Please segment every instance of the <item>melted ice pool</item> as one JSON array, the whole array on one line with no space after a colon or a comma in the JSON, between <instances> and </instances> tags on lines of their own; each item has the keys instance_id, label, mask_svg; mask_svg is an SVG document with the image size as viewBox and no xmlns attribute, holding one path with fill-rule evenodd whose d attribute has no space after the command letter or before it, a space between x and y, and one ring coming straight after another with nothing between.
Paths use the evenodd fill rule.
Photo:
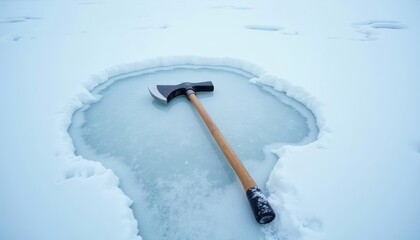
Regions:
<instances>
[{"instance_id":1,"label":"melted ice pool","mask_svg":"<svg viewBox=\"0 0 420 240\"><path fill-rule=\"evenodd\" d=\"M148 91L147 85L168 84L178 84L182 82L193 82L212 81L215 86L215 91L211 93L197 93L197 96L243 162L260 187L269 195L264 186L277 159L269 150L282 144L305 144L314 140L318 133L314 116L305 106L281 93L274 91L271 87L256 85L249 80L257 77L238 69L225 67L183 65L177 66L151 69L116 77L94 89L93 93L97 100L93 103L86 105L74 113L72 124L69 129L77 154L87 159L101 162L106 167L112 169L121 181L120 187L134 202L132 208L138 223L140 234L145 240L178 239L211 240L237 239L246 240L267 239L271 236L279 236L278 231L281 225L281 212L277 211L277 219L266 226L256 223L240 183L193 107L184 96L177 97L167 105L163 105L152 98Z\"/></svg>"}]
</instances>

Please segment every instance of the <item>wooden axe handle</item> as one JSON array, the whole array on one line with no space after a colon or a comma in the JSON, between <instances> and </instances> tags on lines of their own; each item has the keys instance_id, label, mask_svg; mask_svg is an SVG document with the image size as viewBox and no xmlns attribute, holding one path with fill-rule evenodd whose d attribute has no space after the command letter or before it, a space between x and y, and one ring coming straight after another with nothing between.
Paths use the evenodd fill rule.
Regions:
<instances>
[{"instance_id":1,"label":"wooden axe handle","mask_svg":"<svg viewBox=\"0 0 420 240\"><path fill-rule=\"evenodd\" d=\"M245 191L251 188L256 186L256 184L241 161L231 147L221 132L213 121L200 102L194 93L188 95L189 99L195 107L198 112L210 131L214 138L217 143L223 152L230 164L239 178L242 184Z\"/></svg>"},{"instance_id":2,"label":"wooden axe handle","mask_svg":"<svg viewBox=\"0 0 420 240\"><path fill-rule=\"evenodd\" d=\"M190 90L187 92L187 96L192 103L193 104L205 123L219 146L242 183L244 189L254 215L254 216L258 223L265 224L273 221L276 215L266 198L262 191L258 187L236 154L230 146L220 131L206 111L196 96L194 91Z\"/></svg>"}]
</instances>

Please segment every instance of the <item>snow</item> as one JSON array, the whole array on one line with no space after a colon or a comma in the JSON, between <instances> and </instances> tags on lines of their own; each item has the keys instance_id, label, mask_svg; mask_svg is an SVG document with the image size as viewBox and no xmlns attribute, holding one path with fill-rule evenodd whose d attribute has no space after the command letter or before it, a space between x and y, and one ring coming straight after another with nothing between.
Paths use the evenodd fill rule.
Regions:
<instances>
[{"instance_id":1,"label":"snow","mask_svg":"<svg viewBox=\"0 0 420 240\"><path fill-rule=\"evenodd\" d=\"M287 235L284 231L271 230L269 234L264 234L265 229L255 222L241 186L227 162L213 141L209 140L209 133L205 128L185 97L179 97L171 101L167 106L153 100L147 89L151 84L178 84L184 81L213 81L216 91L210 94L198 93L199 97L212 117L260 186L264 186L277 159L270 154L271 150L286 144L306 144L316 139L318 133L315 118L309 109L282 93L268 90L255 84L265 76L256 76L242 69L222 65L222 62L247 66L239 61L190 57L183 60L194 62L193 66L187 62L179 62L183 58L178 57L178 65L162 66L111 77L109 81L93 89L95 101L91 101L75 113L69 131L76 148L76 154L90 160L99 161L107 168L112 169L121 180L121 189L134 201L133 212L139 222L140 234L146 238L170 239L263 239L264 235L281 236ZM233 223L246 227L243 231L236 231L234 227L226 227ZM217 66L203 65L210 61L218 62ZM248 69L256 69L248 64ZM250 78L254 84L249 83Z\"/></svg>"},{"instance_id":2,"label":"snow","mask_svg":"<svg viewBox=\"0 0 420 240\"><path fill-rule=\"evenodd\" d=\"M302 146L287 146L274 150L281 157L272 170L266 186L270 191L269 200L285 217L273 227L288 232L288 239L420 239L420 191L418 187L420 166L419 111L419 38L420 34L418 12L420 2L415 0L391 1L286 1L183 1L171 2L163 0L148 2L126 0L122 1L0 1L0 98L2 113L0 120L0 184L1 196L0 239L139 239L137 222L130 207L132 202L119 187L119 181L114 172L100 164L74 155L74 145L66 130L72 120L71 114L93 98L89 90L110 77L143 68L184 63L194 64L194 56L201 56L207 65L226 65L243 69L256 75L266 75L260 81L286 93L306 106L315 115L320 132L315 142ZM246 27L255 26L276 27L279 31L257 31Z\"/></svg>"}]
</instances>

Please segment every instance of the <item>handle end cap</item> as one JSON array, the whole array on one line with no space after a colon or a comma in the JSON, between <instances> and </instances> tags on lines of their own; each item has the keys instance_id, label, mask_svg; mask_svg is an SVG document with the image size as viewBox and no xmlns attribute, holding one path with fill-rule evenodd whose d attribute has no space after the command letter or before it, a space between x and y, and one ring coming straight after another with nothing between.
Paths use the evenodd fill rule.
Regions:
<instances>
[{"instance_id":1,"label":"handle end cap","mask_svg":"<svg viewBox=\"0 0 420 240\"><path fill-rule=\"evenodd\" d=\"M262 191L256 186L249 188L246 193L248 200L250 204L255 217L256 221L261 224L265 224L269 223L274 220L276 215L274 211L270 205Z\"/></svg>"}]
</instances>

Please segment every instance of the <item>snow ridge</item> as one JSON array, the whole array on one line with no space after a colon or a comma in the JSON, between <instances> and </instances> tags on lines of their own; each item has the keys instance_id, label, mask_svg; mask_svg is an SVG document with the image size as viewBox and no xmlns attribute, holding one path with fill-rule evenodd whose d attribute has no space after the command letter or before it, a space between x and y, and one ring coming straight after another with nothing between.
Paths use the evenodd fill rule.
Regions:
<instances>
[{"instance_id":1,"label":"snow ridge","mask_svg":"<svg viewBox=\"0 0 420 240\"><path fill-rule=\"evenodd\" d=\"M121 220L125 222L127 230L127 239L143 239L138 235L137 222L131 210L132 201L120 190L118 177L111 170L107 169L100 163L75 155L75 148L68 132L74 112L83 106L97 100L90 92L98 86L105 87L120 79L135 74L139 71L154 71L158 68L169 68L182 65L195 66L215 66L219 67L227 66L245 71L258 77L252 80L255 83L273 87L277 91L284 92L289 96L304 104L314 114L319 132L316 141L306 145L292 146L284 146L274 151L280 159L271 172L267 185L269 193L268 199L272 205L280 214L274 224L265 227L264 231L275 239L283 238L290 239L300 239L308 232L322 230L322 222L314 217L309 222L296 208L297 202L288 184L282 178L280 171L282 161L287 158L290 151L296 151L300 149L311 147L319 148L323 146L328 137L329 131L322 114L322 105L313 97L302 88L295 86L284 80L270 74L255 64L242 60L225 57L221 58L212 58L193 56L172 56L152 59L110 67L86 81L80 93L73 98L63 110L61 120L62 148L60 154L61 158L66 162L67 168L63 172L63 182L76 178L105 178L107 183L106 187L114 191L120 200L119 207L123 213ZM282 236L271 236L274 228L280 228Z\"/></svg>"}]
</instances>

